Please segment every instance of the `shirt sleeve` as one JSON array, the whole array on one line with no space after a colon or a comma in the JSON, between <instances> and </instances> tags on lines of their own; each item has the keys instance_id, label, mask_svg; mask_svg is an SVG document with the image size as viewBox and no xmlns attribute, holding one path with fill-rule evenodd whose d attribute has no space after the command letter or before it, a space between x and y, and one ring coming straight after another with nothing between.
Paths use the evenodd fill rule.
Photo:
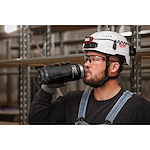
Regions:
<instances>
[{"instance_id":1,"label":"shirt sleeve","mask_svg":"<svg viewBox=\"0 0 150 150\"><path fill-rule=\"evenodd\" d=\"M140 124L150 124L150 102L149 102L142 97L140 97L141 102L140 100L138 104L138 105L137 109L138 107L137 111L138 110L137 112L138 116L138 121L136 121Z\"/></svg>"},{"instance_id":2,"label":"shirt sleeve","mask_svg":"<svg viewBox=\"0 0 150 150\"><path fill-rule=\"evenodd\" d=\"M51 115L51 104L52 96L53 94L46 93L44 90L40 89L35 95L33 101L32 101L29 113L29 124L47 124L51 123L52 118Z\"/></svg>"},{"instance_id":3,"label":"shirt sleeve","mask_svg":"<svg viewBox=\"0 0 150 150\"><path fill-rule=\"evenodd\" d=\"M141 117L141 124L150 124L150 108L148 108L148 109L144 111L143 115Z\"/></svg>"},{"instance_id":4,"label":"shirt sleeve","mask_svg":"<svg viewBox=\"0 0 150 150\"><path fill-rule=\"evenodd\" d=\"M58 97L55 101L51 102L52 96L54 94L46 93L44 90L40 89L35 95L33 100L31 104L29 115L29 124L65 124L70 123L68 124L75 122L75 121L77 117L77 113L79 104L83 91L75 91L69 92L63 96Z\"/></svg>"}]
</instances>

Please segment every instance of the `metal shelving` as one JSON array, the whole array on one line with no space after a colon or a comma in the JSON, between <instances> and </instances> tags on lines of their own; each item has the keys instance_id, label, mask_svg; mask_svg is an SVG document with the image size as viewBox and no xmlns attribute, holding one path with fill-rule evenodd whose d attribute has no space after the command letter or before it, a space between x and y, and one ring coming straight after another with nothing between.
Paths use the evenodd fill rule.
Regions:
<instances>
[{"instance_id":1,"label":"metal shelving","mask_svg":"<svg viewBox=\"0 0 150 150\"><path fill-rule=\"evenodd\" d=\"M82 25L84 26L51 26L47 25L49 26L37 26L39 27L31 26L20 26L19 31L21 32L17 33L16 32L11 35L4 34L0 34L0 40L3 39L18 37L19 39L19 45L14 45L16 46L11 45L10 40L8 43L8 54L10 54L12 48L13 49L18 49L20 53L19 58L15 59L11 59L3 60L0 61L0 68L19 68L19 71L12 72L12 74L14 73L15 74L19 72L19 78L20 83L19 90L20 95L19 99L20 105L20 112L19 110L20 118L20 124L28 124L27 120L30 103L31 99L30 95L31 87L30 74L34 72L35 73L36 73L36 69L32 70L31 67L50 66L48 65L53 64L56 62L68 61L69 60L72 64L75 63L84 63L83 60L83 53L79 54L80 53L70 54L65 54L64 47L65 44L71 45L72 44L81 44L83 40L82 38L75 39L73 40L69 40L65 41L63 37L63 33L67 31L80 30L94 28L99 31L104 30L111 30L111 26L98 26L94 25L88 26ZM127 38L132 41L131 42L132 45L137 48L137 56L133 59L132 63L134 63L132 73L133 71L132 84L133 90L136 94L140 95L141 93L141 69L148 68L149 70L150 66L150 65L146 65L142 66L140 62L141 62L141 59L146 58L150 59L150 48L141 48L139 44L142 35L139 35L140 30L138 30L138 26L131 26L132 35L134 36L128 37ZM51 35L51 34L57 31L60 35L60 39L59 41L55 41L54 45L60 46L60 56L55 56L51 57ZM31 58L30 55L31 49L35 47L39 48L43 48L42 52L41 57ZM39 35L39 34L43 35L43 43L37 43L31 44L30 42L33 34L35 35ZM120 28L120 26L114 26L114 30L118 32ZM9 71L4 73L8 74L11 74L10 70ZM131 69L130 67L126 67L125 69Z\"/></svg>"}]
</instances>

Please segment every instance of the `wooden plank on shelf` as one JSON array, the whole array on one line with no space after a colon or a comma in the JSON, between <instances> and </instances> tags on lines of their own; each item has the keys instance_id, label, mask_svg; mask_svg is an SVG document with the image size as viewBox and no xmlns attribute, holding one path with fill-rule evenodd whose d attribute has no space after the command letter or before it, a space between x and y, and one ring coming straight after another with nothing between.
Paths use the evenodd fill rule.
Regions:
<instances>
[{"instance_id":1,"label":"wooden plank on shelf","mask_svg":"<svg viewBox=\"0 0 150 150\"><path fill-rule=\"evenodd\" d=\"M95 27L96 29L97 25L51 25L51 31L52 33L57 32L63 32L68 31L88 29L93 28ZM31 26L31 31L33 31L34 35L44 34L43 33L43 31L46 31L46 25L38 25L32 26L31 24L30 28ZM4 32L2 33L0 33L0 40L11 38L15 38L19 37L19 31L15 31L15 32L8 34Z\"/></svg>"},{"instance_id":2,"label":"wooden plank on shelf","mask_svg":"<svg viewBox=\"0 0 150 150\"><path fill-rule=\"evenodd\" d=\"M19 115L19 109L3 109L5 110L0 110L0 115Z\"/></svg>"},{"instance_id":3,"label":"wooden plank on shelf","mask_svg":"<svg viewBox=\"0 0 150 150\"><path fill-rule=\"evenodd\" d=\"M19 67L19 64L28 64L28 66L49 66L51 64L55 64L56 62L61 63L62 61L67 62L65 61L70 61L71 64L80 64L84 63L84 58L83 60L84 53L80 53L82 54L75 54L65 55L55 56L43 57L39 57L27 59L20 59L4 60L0 61L0 68L15 68ZM142 51L142 50L137 52L137 55L142 55L142 59L149 59L150 53L149 49L146 51Z\"/></svg>"},{"instance_id":4,"label":"wooden plank on shelf","mask_svg":"<svg viewBox=\"0 0 150 150\"><path fill-rule=\"evenodd\" d=\"M18 59L6 60L0 61L0 68L12 68L19 67L19 64L28 64L30 66L36 66L40 65L41 67L41 63L43 66L43 64L47 65L51 64L55 64L56 62L61 63L63 61L65 62L70 61L71 64L84 63L84 58L83 60L84 53L80 53L82 54L76 54L64 55L58 56L42 57L35 58L25 59Z\"/></svg>"},{"instance_id":5,"label":"wooden plank on shelf","mask_svg":"<svg viewBox=\"0 0 150 150\"><path fill-rule=\"evenodd\" d=\"M19 122L14 122L4 121L0 121L0 125L19 125Z\"/></svg>"},{"instance_id":6,"label":"wooden plank on shelf","mask_svg":"<svg viewBox=\"0 0 150 150\"><path fill-rule=\"evenodd\" d=\"M137 49L137 51L136 55L146 56L150 56L150 48L143 48L141 49Z\"/></svg>"},{"instance_id":7,"label":"wooden plank on shelf","mask_svg":"<svg viewBox=\"0 0 150 150\"><path fill-rule=\"evenodd\" d=\"M86 29L93 28L95 27L96 29L97 25L51 25L51 32L63 32L67 31L80 30ZM46 30L46 26L31 26L31 30L33 31L35 35L39 33L41 33Z\"/></svg>"},{"instance_id":8,"label":"wooden plank on shelf","mask_svg":"<svg viewBox=\"0 0 150 150\"><path fill-rule=\"evenodd\" d=\"M149 70L150 69L150 65L148 64L143 64L145 65L141 65L141 69L144 70L148 69ZM123 71L126 70L131 70L132 68L131 64L130 66L125 65Z\"/></svg>"},{"instance_id":9,"label":"wooden plank on shelf","mask_svg":"<svg viewBox=\"0 0 150 150\"><path fill-rule=\"evenodd\" d=\"M63 44L71 45L76 44L81 44L82 45L84 38L85 37L80 37L82 38L75 39L71 39L63 41ZM19 51L19 43L11 45L11 49L14 50L18 49ZM37 49L37 46L34 44L32 43L30 44L31 50L33 49ZM43 48L43 44L44 43L41 42L37 43L40 48ZM55 41L55 46L60 46L60 41L56 40L58 41Z\"/></svg>"},{"instance_id":10,"label":"wooden plank on shelf","mask_svg":"<svg viewBox=\"0 0 150 150\"><path fill-rule=\"evenodd\" d=\"M150 55L148 56L141 56L142 59L150 59Z\"/></svg>"}]
</instances>

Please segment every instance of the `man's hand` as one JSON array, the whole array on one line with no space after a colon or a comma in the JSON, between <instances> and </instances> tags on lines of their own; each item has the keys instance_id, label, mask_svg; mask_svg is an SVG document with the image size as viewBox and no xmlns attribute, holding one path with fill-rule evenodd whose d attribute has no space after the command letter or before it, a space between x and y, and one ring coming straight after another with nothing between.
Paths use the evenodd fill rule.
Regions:
<instances>
[{"instance_id":1,"label":"man's hand","mask_svg":"<svg viewBox=\"0 0 150 150\"><path fill-rule=\"evenodd\" d=\"M42 84L41 87L45 92L52 94L54 94L54 93L57 87L58 88L64 86L68 85L67 84L67 82L63 82L65 83L57 84L52 84L46 85Z\"/></svg>"},{"instance_id":2,"label":"man's hand","mask_svg":"<svg viewBox=\"0 0 150 150\"><path fill-rule=\"evenodd\" d=\"M46 85L42 84L41 87L45 92L52 94L54 94L54 93L57 87L58 88L64 86L68 85L67 84L67 82L65 82L63 83L50 84ZM61 65L71 64L70 63L68 60L66 63L64 62L61 63ZM59 66L59 63L55 63L54 67L55 66ZM51 64L50 67L53 67L53 64Z\"/></svg>"},{"instance_id":3,"label":"man's hand","mask_svg":"<svg viewBox=\"0 0 150 150\"><path fill-rule=\"evenodd\" d=\"M67 84L67 82L63 82L65 83L56 84L52 84L46 85L50 88L58 88L64 86L68 85Z\"/></svg>"}]
</instances>

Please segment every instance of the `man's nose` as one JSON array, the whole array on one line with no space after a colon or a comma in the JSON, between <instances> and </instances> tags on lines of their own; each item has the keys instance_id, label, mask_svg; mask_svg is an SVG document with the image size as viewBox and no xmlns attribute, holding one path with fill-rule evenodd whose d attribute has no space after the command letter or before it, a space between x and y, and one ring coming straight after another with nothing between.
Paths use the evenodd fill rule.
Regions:
<instances>
[{"instance_id":1,"label":"man's nose","mask_svg":"<svg viewBox=\"0 0 150 150\"><path fill-rule=\"evenodd\" d=\"M84 67L87 67L91 65L90 60L87 60L84 65Z\"/></svg>"}]
</instances>

